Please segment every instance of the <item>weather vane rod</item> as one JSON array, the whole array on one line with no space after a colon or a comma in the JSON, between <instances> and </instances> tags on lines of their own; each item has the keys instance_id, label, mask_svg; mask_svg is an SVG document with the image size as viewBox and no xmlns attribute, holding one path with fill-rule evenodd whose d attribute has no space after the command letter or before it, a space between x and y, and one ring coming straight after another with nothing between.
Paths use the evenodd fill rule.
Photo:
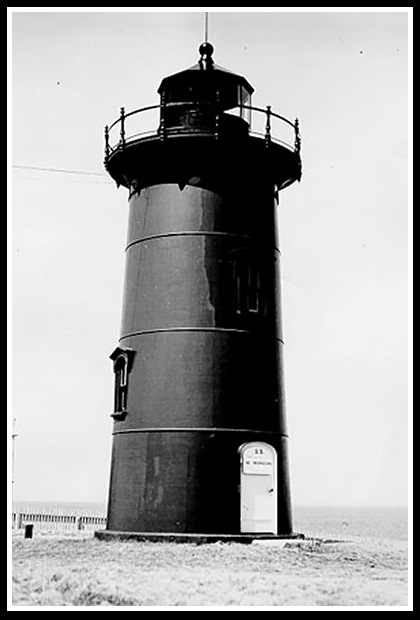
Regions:
<instances>
[{"instance_id":1,"label":"weather vane rod","mask_svg":"<svg viewBox=\"0 0 420 620\"><path fill-rule=\"evenodd\" d=\"M205 16L204 31L204 42L207 43L208 41L208 12L205 12Z\"/></svg>"}]
</instances>

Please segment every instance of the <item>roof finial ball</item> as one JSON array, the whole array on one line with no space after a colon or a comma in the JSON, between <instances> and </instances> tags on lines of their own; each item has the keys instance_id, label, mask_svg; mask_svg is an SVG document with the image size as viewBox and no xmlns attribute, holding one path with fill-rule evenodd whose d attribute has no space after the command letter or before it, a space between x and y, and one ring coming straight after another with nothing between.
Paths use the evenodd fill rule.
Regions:
<instances>
[{"instance_id":1,"label":"roof finial ball","mask_svg":"<svg viewBox=\"0 0 420 620\"><path fill-rule=\"evenodd\" d=\"M213 51L214 53L214 48L211 43L207 42L203 42L199 48L199 52L201 57L199 61L199 66L200 64L201 69L205 69L208 70L213 68L214 64L212 57Z\"/></svg>"}]
</instances>

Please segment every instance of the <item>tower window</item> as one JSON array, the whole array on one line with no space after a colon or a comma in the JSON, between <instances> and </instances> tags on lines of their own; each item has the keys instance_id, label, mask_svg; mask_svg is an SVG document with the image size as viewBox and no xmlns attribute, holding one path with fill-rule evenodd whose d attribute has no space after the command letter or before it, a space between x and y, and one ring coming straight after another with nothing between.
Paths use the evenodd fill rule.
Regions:
<instances>
[{"instance_id":1,"label":"tower window","mask_svg":"<svg viewBox=\"0 0 420 620\"><path fill-rule=\"evenodd\" d=\"M235 252L235 256L232 259L233 290L234 292L234 306L236 314L264 314L266 305L265 300L265 293L262 283L263 275L261 269L261 265L254 252L247 249Z\"/></svg>"},{"instance_id":2,"label":"tower window","mask_svg":"<svg viewBox=\"0 0 420 620\"><path fill-rule=\"evenodd\" d=\"M122 354L121 353L114 363L115 382L114 405L114 413L121 413L126 412L127 398L127 369L128 363L126 355Z\"/></svg>"},{"instance_id":3,"label":"tower window","mask_svg":"<svg viewBox=\"0 0 420 620\"><path fill-rule=\"evenodd\" d=\"M130 349L124 349L117 347L114 352L110 356L114 363L115 384L114 387L114 410L112 417L117 420L122 420L126 417L127 413L128 382L128 378L135 352Z\"/></svg>"},{"instance_id":4,"label":"tower window","mask_svg":"<svg viewBox=\"0 0 420 620\"><path fill-rule=\"evenodd\" d=\"M247 289L248 293L247 298L247 308L249 312L258 313L260 308L260 274L259 270L255 264L248 263L248 280Z\"/></svg>"}]
</instances>

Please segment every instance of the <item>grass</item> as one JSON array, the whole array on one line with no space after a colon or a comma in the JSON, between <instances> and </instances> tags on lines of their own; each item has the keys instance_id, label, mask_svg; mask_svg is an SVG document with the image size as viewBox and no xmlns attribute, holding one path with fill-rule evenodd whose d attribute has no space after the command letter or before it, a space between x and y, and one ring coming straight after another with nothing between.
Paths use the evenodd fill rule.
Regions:
<instances>
[{"instance_id":1,"label":"grass","mask_svg":"<svg viewBox=\"0 0 420 620\"><path fill-rule=\"evenodd\" d=\"M191 606L407 606L407 549L404 543L397 541L366 543L330 543L326 544L292 541L284 546L263 544L242 545L237 543L199 545L166 543L102 542L82 534L62 536L37 533L30 541L16 535L13 542L13 606L166 606L170 607Z\"/></svg>"}]
</instances>

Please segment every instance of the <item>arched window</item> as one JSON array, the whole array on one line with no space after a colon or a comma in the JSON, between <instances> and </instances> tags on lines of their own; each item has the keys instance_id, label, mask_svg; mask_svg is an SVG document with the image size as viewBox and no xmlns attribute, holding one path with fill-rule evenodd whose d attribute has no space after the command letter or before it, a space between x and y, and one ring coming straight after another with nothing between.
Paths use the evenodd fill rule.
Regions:
<instances>
[{"instance_id":1,"label":"arched window","mask_svg":"<svg viewBox=\"0 0 420 620\"><path fill-rule=\"evenodd\" d=\"M123 349L118 346L110 356L114 363L115 384L114 391L114 411L112 415L113 419L122 420L126 417L127 413L128 381L128 376L131 369L132 362L134 355L134 351L130 349Z\"/></svg>"}]
</instances>

